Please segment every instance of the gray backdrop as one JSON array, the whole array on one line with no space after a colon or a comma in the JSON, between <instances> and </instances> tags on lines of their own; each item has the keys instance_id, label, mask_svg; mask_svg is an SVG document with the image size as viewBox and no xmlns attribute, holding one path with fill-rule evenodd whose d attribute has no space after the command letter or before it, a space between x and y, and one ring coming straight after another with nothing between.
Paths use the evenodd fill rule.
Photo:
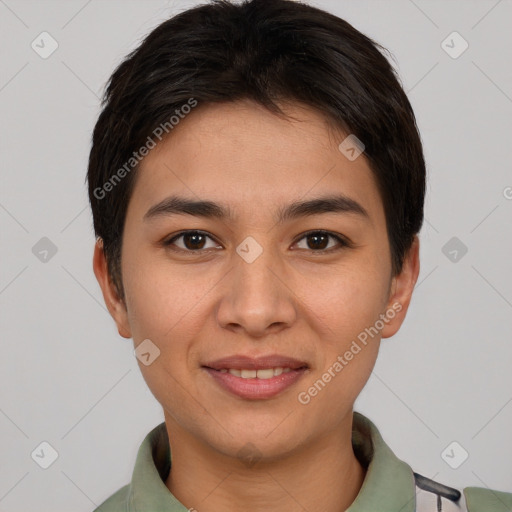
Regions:
<instances>
[{"instance_id":1,"label":"gray backdrop","mask_svg":"<svg viewBox=\"0 0 512 512\"><path fill-rule=\"evenodd\" d=\"M0 0L0 47L1 165L0 224L1 228L0 303L2 342L0 369L0 512L89 511L129 481L139 444L150 429L163 420L161 408L145 385L133 355L132 340L121 339L106 309L91 267L94 239L84 180L92 130L99 111L99 99L106 81L120 59L137 46L143 36L168 16L198 2L85 0L69 1ZM511 264L512 176L510 158L512 106L511 35L512 6L510 1L349 1L319 0L313 3L342 17L392 51L418 119L429 169L426 221L421 234L421 273L405 325L394 338L384 340L374 373L355 407L373 420L395 453L419 473L456 487L474 485L512 491L512 277Z\"/></svg>"}]
</instances>

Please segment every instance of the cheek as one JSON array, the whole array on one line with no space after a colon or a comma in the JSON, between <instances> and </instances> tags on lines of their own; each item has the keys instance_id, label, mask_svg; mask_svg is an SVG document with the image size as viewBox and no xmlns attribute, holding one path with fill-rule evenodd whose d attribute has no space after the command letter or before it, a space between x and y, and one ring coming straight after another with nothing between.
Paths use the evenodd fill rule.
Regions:
<instances>
[{"instance_id":1,"label":"cheek","mask_svg":"<svg viewBox=\"0 0 512 512\"><path fill-rule=\"evenodd\" d=\"M138 361L141 372L148 386L158 401L169 406L171 410L179 405L179 399L183 394L183 389L190 378L190 371L194 371L192 362L194 358L194 341L200 338L204 323L207 303L205 299L212 282L203 275L191 275L191 271L180 271L163 261L151 261L149 257L144 260L144 264L138 262L144 259L129 256L126 260L126 274L124 278L128 315L134 341L136 346L148 338L158 349L153 349L158 355L149 366Z\"/></svg>"},{"instance_id":2,"label":"cheek","mask_svg":"<svg viewBox=\"0 0 512 512\"><path fill-rule=\"evenodd\" d=\"M297 295L304 297L302 301L305 306L305 310L313 311L318 322L318 327L332 346L338 350L342 348L346 342L356 337L361 331L375 323L386 304L388 283L387 274L381 269L376 261L363 261L362 257L358 264L348 264L326 272L321 275L309 276L303 271L301 278L301 290Z\"/></svg>"},{"instance_id":3,"label":"cheek","mask_svg":"<svg viewBox=\"0 0 512 512\"><path fill-rule=\"evenodd\" d=\"M187 272L172 266L161 259L139 257L135 255L127 257L123 264L123 280L125 288L129 320L136 341L147 338L152 338L164 341L172 337L190 323L197 314L201 304L201 300L207 292L209 281L203 278L187 278Z\"/></svg>"},{"instance_id":4,"label":"cheek","mask_svg":"<svg viewBox=\"0 0 512 512\"><path fill-rule=\"evenodd\" d=\"M313 417L321 418L326 425L340 420L346 410L350 409L368 380L375 364L378 354L380 342L380 333L374 329L383 305L382 296L383 282L379 287L379 282L367 275L361 275L358 280L355 276L330 282L329 289L325 288L323 294L317 294L318 302L318 315L321 319L317 331L320 335L318 342L318 365L301 390L306 394L301 396L307 402Z\"/></svg>"},{"instance_id":5,"label":"cheek","mask_svg":"<svg viewBox=\"0 0 512 512\"><path fill-rule=\"evenodd\" d=\"M354 262L327 274L324 279L310 278L307 289L301 290L305 294L308 289L309 308L315 312L314 318L317 324L313 329L319 334L318 366L303 389L311 400L311 408L317 408L320 416L327 414L332 416L331 420L336 421L344 411L350 408L369 378L377 358L380 342L380 335L373 328L384 308L388 282L386 274L375 259L368 261L367 257L361 257L357 265ZM331 421L324 416L326 422ZM309 395L308 389L314 394Z\"/></svg>"},{"instance_id":6,"label":"cheek","mask_svg":"<svg viewBox=\"0 0 512 512\"><path fill-rule=\"evenodd\" d=\"M158 402L164 407L167 412L180 410L180 406L187 397L186 389L190 378L189 356L197 325L202 325L196 320L200 310L201 291L193 286L184 286L186 279L161 263L149 263L132 267L131 262L127 259L127 268L137 268L137 272L127 272L124 280L129 321L136 347L149 338L151 349L156 356L151 356L152 360L147 366L143 361L138 360L140 371L148 387Z\"/></svg>"}]
</instances>

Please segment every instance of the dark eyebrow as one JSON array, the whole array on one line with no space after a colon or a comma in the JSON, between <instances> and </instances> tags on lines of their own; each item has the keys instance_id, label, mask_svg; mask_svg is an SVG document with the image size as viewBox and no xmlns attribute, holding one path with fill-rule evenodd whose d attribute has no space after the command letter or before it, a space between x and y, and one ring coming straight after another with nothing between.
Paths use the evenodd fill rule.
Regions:
<instances>
[{"instance_id":1,"label":"dark eyebrow","mask_svg":"<svg viewBox=\"0 0 512 512\"><path fill-rule=\"evenodd\" d=\"M300 217L309 216L325 213L345 213L358 215L369 221L370 217L366 209L361 204L345 195L341 194L317 198L305 201L296 201L278 210L278 214L277 221L280 223Z\"/></svg>"},{"instance_id":2,"label":"dark eyebrow","mask_svg":"<svg viewBox=\"0 0 512 512\"><path fill-rule=\"evenodd\" d=\"M277 213L277 222L280 223L300 217L328 213L343 213L356 214L370 221L368 211L358 202L344 195L333 195L304 201L297 201L280 208ZM170 196L150 208L142 218L146 221L158 217L179 214L186 214L200 217L233 220L234 216L230 208L208 200L193 200L177 196Z\"/></svg>"}]
</instances>

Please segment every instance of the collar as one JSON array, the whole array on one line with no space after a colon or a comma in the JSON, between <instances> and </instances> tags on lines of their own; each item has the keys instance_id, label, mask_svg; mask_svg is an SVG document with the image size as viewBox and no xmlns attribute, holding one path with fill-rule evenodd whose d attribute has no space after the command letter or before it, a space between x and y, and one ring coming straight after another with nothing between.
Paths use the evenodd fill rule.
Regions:
<instances>
[{"instance_id":1,"label":"collar","mask_svg":"<svg viewBox=\"0 0 512 512\"><path fill-rule=\"evenodd\" d=\"M382 512L415 512L415 484L412 469L404 462L397 458L384 441L375 425L361 413L353 412L352 441L354 452L366 470L366 475L360 491L355 500L346 512L367 512L371 510L378 510ZM185 512L189 510L175 498L164 484L171 466L171 458L168 435L164 421L147 435L139 448L131 481L128 491L128 512L145 512L158 510L164 512Z\"/></svg>"},{"instance_id":2,"label":"collar","mask_svg":"<svg viewBox=\"0 0 512 512\"><path fill-rule=\"evenodd\" d=\"M346 512L366 512L372 510L378 510L382 512L414 512L416 501L414 474L409 465L397 458L384 441L377 428L371 421L360 413L354 412L352 432L352 441L354 452L360 461L367 469L363 484L355 500Z\"/></svg>"}]
</instances>

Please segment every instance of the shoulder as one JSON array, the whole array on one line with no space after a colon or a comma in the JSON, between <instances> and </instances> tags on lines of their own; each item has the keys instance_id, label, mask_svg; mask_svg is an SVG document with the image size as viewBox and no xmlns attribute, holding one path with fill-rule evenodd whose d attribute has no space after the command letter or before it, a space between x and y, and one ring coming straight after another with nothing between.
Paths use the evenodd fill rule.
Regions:
<instances>
[{"instance_id":1,"label":"shoulder","mask_svg":"<svg viewBox=\"0 0 512 512\"><path fill-rule=\"evenodd\" d=\"M416 486L416 512L429 512L433 510L445 512L512 512L512 493L476 487L466 487L460 491L456 489L432 480L417 473L414 473L414 477Z\"/></svg>"},{"instance_id":2,"label":"shoulder","mask_svg":"<svg viewBox=\"0 0 512 512\"><path fill-rule=\"evenodd\" d=\"M512 493L505 492L483 488L475 487L468 487L463 490L466 500L468 512L492 511L495 512L512 512Z\"/></svg>"},{"instance_id":3,"label":"shoulder","mask_svg":"<svg viewBox=\"0 0 512 512\"><path fill-rule=\"evenodd\" d=\"M92 512L118 512L128 510L129 489L130 485L129 484L124 486L108 498Z\"/></svg>"}]
</instances>

